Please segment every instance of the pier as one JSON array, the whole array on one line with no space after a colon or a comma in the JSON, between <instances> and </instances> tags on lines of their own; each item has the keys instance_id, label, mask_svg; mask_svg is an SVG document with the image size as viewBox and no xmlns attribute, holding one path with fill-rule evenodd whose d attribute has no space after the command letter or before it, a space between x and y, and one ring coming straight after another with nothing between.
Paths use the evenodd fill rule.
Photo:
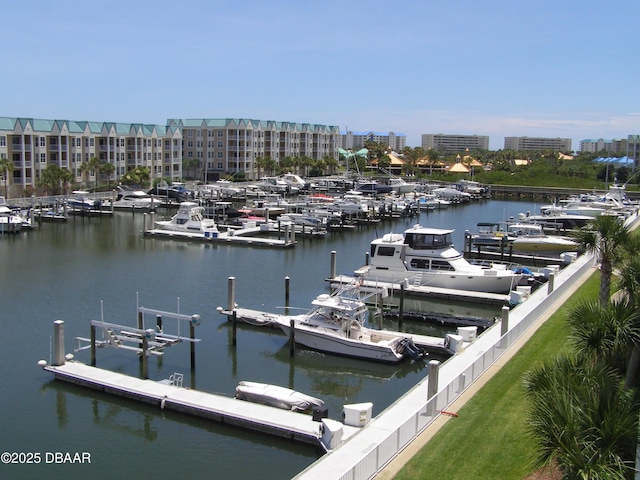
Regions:
<instances>
[{"instance_id":1,"label":"pier","mask_svg":"<svg viewBox=\"0 0 640 480\"><path fill-rule=\"evenodd\" d=\"M45 371L52 373L56 379L147 404L156 406L161 410L171 410L203 418L217 422L240 427L326 448L322 442L321 421L314 420L312 416L224 396L185 388L172 381L156 381L137 378L72 361L67 361L60 365L47 365L43 367ZM361 429L350 425L341 425L343 441L347 439Z\"/></svg>"}]
</instances>

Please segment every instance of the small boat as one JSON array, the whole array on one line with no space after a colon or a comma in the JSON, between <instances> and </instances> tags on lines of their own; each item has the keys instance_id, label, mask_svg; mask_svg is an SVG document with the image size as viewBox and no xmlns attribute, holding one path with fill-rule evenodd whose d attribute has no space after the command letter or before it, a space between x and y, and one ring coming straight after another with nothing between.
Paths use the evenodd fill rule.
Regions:
<instances>
[{"instance_id":1,"label":"small boat","mask_svg":"<svg viewBox=\"0 0 640 480\"><path fill-rule=\"evenodd\" d=\"M286 335L291 335L291 328L295 329L293 335L295 342L315 350L345 356L390 363L395 363L407 358L414 360L421 360L426 354L414 344L410 336L401 332L371 329L365 326L368 315L368 308L362 300L346 295L347 291L355 287L347 286L331 294L322 294L312 301L313 309L305 314L294 316L276 316L275 321Z\"/></svg>"},{"instance_id":2,"label":"small boat","mask_svg":"<svg viewBox=\"0 0 640 480\"><path fill-rule=\"evenodd\" d=\"M151 211L157 209L161 204L161 200L141 190L129 190L118 186L116 199L112 203L113 209L142 210Z\"/></svg>"},{"instance_id":3,"label":"small boat","mask_svg":"<svg viewBox=\"0 0 640 480\"><path fill-rule=\"evenodd\" d=\"M77 190L72 192L73 197L67 198L66 201L67 205L73 209L78 210L91 210L97 207L96 200L89 197L89 192L87 191Z\"/></svg>"},{"instance_id":4,"label":"small boat","mask_svg":"<svg viewBox=\"0 0 640 480\"><path fill-rule=\"evenodd\" d=\"M246 381L241 381L236 388L236 399L249 401L288 410L303 412L308 412L315 407L321 407L325 404L322 400L288 388L263 383Z\"/></svg>"},{"instance_id":5,"label":"small boat","mask_svg":"<svg viewBox=\"0 0 640 480\"><path fill-rule=\"evenodd\" d=\"M372 241L370 248L370 264L355 271L355 275L374 282L398 283L405 282L417 287L422 286L489 293L507 293L516 287L523 278L523 274L512 270L501 264L486 266L471 264L453 247L452 234L455 230L430 228L416 225L402 234L390 233Z\"/></svg>"},{"instance_id":6,"label":"small boat","mask_svg":"<svg viewBox=\"0 0 640 480\"><path fill-rule=\"evenodd\" d=\"M4 197L0 197L0 233L17 233L21 231L23 226L23 218L12 210L7 204Z\"/></svg>"},{"instance_id":7,"label":"small boat","mask_svg":"<svg viewBox=\"0 0 640 480\"><path fill-rule=\"evenodd\" d=\"M166 220L156 221L155 224L158 229L197 234L201 234L205 237L216 237L219 232L215 221L204 217L204 208L197 203L188 201L180 203L178 211L170 220Z\"/></svg>"}]
</instances>

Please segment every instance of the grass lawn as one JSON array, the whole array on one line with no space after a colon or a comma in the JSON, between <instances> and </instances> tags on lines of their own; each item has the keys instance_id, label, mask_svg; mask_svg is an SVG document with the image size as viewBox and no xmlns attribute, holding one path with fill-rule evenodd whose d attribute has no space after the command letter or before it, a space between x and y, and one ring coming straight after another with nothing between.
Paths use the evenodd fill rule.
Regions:
<instances>
[{"instance_id":1,"label":"grass lawn","mask_svg":"<svg viewBox=\"0 0 640 480\"><path fill-rule=\"evenodd\" d=\"M521 480L534 471L532 462L536 454L535 445L527 432L528 407L522 384L523 375L534 365L570 347L567 343L567 330L565 325L566 313L581 301L598 297L599 275L595 272L559 310L552 315L513 358L502 368L457 412L459 416L448 421L440 430L402 469L394 478L398 480L426 479L503 480Z\"/></svg>"}]
</instances>

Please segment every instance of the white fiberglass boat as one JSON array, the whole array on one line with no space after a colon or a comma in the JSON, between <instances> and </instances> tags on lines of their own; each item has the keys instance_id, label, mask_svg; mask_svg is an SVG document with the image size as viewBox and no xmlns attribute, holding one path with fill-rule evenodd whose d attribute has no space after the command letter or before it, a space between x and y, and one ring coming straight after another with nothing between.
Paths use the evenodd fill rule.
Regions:
<instances>
[{"instance_id":1,"label":"white fiberglass boat","mask_svg":"<svg viewBox=\"0 0 640 480\"><path fill-rule=\"evenodd\" d=\"M392 283L408 282L414 286L423 286L489 293L506 293L516 288L524 274L508 269L502 264L495 264L489 267L471 264L453 247L452 236L454 230L429 228L416 225L402 234L389 233L371 242L370 264L355 271L356 276L362 277L369 281Z\"/></svg>"},{"instance_id":2,"label":"white fiberglass boat","mask_svg":"<svg viewBox=\"0 0 640 480\"><path fill-rule=\"evenodd\" d=\"M250 401L283 409L301 412L305 412L309 411L314 407L321 407L325 404L322 400L288 388L256 382L245 381L241 381L236 388L236 398L242 400Z\"/></svg>"},{"instance_id":3,"label":"white fiberglass boat","mask_svg":"<svg viewBox=\"0 0 640 480\"><path fill-rule=\"evenodd\" d=\"M286 335L290 335L292 326L295 342L315 350L346 356L391 363L395 363L407 358L419 360L426 354L414 344L409 335L399 332L372 329L365 327L368 311L366 304L359 299L350 297L344 294L350 286L333 294L320 294L312 303L314 308L308 313L295 316L277 316L275 320Z\"/></svg>"},{"instance_id":4,"label":"white fiberglass boat","mask_svg":"<svg viewBox=\"0 0 640 480\"><path fill-rule=\"evenodd\" d=\"M161 200L141 190L129 190L118 186L116 199L113 202L113 209L125 209L129 210L133 209L138 210L146 210L150 211L154 210L162 204Z\"/></svg>"},{"instance_id":5,"label":"white fiberglass boat","mask_svg":"<svg viewBox=\"0 0 640 480\"><path fill-rule=\"evenodd\" d=\"M0 197L0 233L18 233L22 229L23 225L23 218L12 210L6 203L5 197Z\"/></svg>"},{"instance_id":6,"label":"white fiberglass boat","mask_svg":"<svg viewBox=\"0 0 640 480\"><path fill-rule=\"evenodd\" d=\"M513 223L507 225L507 233L514 251L535 252L558 252L575 251L578 247L578 243L571 239L565 237L545 234L542 225L537 224L519 223Z\"/></svg>"},{"instance_id":7,"label":"white fiberglass boat","mask_svg":"<svg viewBox=\"0 0 640 480\"><path fill-rule=\"evenodd\" d=\"M208 219L204 217L204 208L195 202L181 202L178 211L170 220L156 221L155 226L160 229L181 232L197 234L201 234L206 237L211 236L216 236L219 232L216 224L213 219Z\"/></svg>"}]
</instances>

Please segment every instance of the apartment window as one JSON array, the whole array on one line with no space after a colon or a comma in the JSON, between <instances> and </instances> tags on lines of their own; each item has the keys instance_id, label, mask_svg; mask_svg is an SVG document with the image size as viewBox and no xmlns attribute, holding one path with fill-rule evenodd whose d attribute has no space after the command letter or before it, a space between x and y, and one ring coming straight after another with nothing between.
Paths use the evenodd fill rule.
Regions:
<instances>
[{"instance_id":1,"label":"apartment window","mask_svg":"<svg viewBox=\"0 0 640 480\"><path fill-rule=\"evenodd\" d=\"M40 145L40 147L45 147L46 145L46 137L39 137Z\"/></svg>"},{"instance_id":2,"label":"apartment window","mask_svg":"<svg viewBox=\"0 0 640 480\"><path fill-rule=\"evenodd\" d=\"M223 164L222 162L218 162L217 167L218 170L222 170L223 168Z\"/></svg>"},{"instance_id":3,"label":"apartment window","mask_svg":"<svg viewBox=\"0 0 640 480\"><path fill-rule=\"evenodd\" d=\"M187 143L187 147L189 148L193 148L193 141L189 140Z\"/></svg>"},{"instance_id":4,"label":"apartment window","mask_svg":"<svg viewBox=\"0 0 640 480\"><path fill-rule=\"evenodd\" d=\"M217 136L219 137L223 137L224 135L223 130L217 130Z\"/></svg>"},{"instance_id":5,"label":"apartment window","mask_svg":"<svg viewBox=\"0 0 640 480\"><path fill-rule=\"evenodd\" d=\"M90 138L89 141L89 145L90 147L94 147L95 145L95 140L94 138Z\"/></svg>"},{"instance_id":6,"label":"apartment window","mask_svg":"<svg viewBox=\"0 0 640 480\"><path fill-rule=\"evenodd\" d=\"M0 136L0 146L5 147L6 147L6 136Z\"/></svg>"},{"instance_id":7,"label":"apartment window","mask_svg":"<svg viewBox=\"0 0 640 480\"><path fill-rule=\"evenodd\" d=\"M193 153L194 152L190 151L188 152L187 153L187 157L189 158L193 158Z\"/></svg>"},{"instance_id":8,"label":"apartment window","mask_svg":"<svg viewBox=\"0 0 640 480\"><path fill-rule=\"evenodd\" d=\"M189 137L193 137L193 130L188 130L187 132L187 136Z\"/></svg>"},{"instance_id":9,"label":"apartment window","mask_svg":"<svg viewBox=\"0 0 640 480\"><path fill-rule=\"evenodd\" d=\"M221 159L222 157L223 159L223 152L217 152L217 158Z\"/></svg>"},{"instance_id":10,"label":"apartment window","mask_svg":"<svg viewBox=\"0 0 640 480\"><path fill-rule=\"evenodd\" d=\"M217 143L218 148L223 148L223 141L218 141L218 145Z\"/></svg>"},{"instance_id":11,"label":"apartment window","mask_svg":"<svg viewBox=\"0 0 640 480\"><path fill-rule=\"evenodd\" d=\"M40 153L40 163L46 163L46 153Z\"/></svg>"}]
</instances>

